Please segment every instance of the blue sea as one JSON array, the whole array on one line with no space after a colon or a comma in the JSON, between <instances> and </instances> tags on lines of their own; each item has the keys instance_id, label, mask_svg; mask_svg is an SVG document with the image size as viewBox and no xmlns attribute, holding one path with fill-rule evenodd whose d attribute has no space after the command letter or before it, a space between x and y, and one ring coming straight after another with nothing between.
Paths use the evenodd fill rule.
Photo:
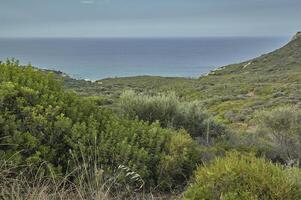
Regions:
<instances>
[{"instance_id":1,"label":"blue sea","mask_svg":"<svg viewBox=\"0 0 301 200\"><path fill-rule=\"evenodd\" d=\"M59 70L69 74L76 78L95 80L108 77L119 77L141 75L174 76L189 77L197 77L210 71L218 67L247 60L281 47L290 40L284 37L204 37L202 38L67 38L19 38L15 39L11 38L0 38L0 60L13 57L19 60L22 64L26 64L30 63L34 66L47 69Z\"/></svg>"}]
</instances>

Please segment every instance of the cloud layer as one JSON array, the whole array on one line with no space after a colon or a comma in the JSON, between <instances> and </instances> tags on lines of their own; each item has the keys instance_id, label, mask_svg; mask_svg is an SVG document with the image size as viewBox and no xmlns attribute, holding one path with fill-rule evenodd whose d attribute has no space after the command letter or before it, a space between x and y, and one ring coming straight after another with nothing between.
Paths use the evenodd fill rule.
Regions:
<instances>
[{"instance_id":1,"label":"cloud layer","mask_svg":"<svg viewBox=\"0 0 301 200\"><path fill-rule=\"evenodd\" d=\"M300 10L301 4L301 0L247 0L243 1L233 0L116 0L112 1L108 0L53 0L49 1L31 0L1 0L0 7L0 22L1 26L0 37L153 37L158 37L220 36L238 36L279 35L290 35L297 31L301 30L301 14Z\"/></svg>"}]
</instances>

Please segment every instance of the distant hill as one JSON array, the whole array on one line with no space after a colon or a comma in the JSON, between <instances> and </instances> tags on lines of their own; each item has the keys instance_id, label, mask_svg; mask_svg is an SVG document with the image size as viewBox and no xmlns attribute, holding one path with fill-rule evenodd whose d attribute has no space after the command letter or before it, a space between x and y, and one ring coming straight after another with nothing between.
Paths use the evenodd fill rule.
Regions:
<instances>
[{"instance_id":1,"label":"distant hill","mask_svg":"<svg viewBox=\"0 0 301 200\"><path fill-rule=\"evenodd\" d=\"M141 92L153 93L173 90L184 100L191 101L195 100L200 101L205 105L207 109L215 115L217 119L227 123L241 127L247 127L249 122L255 110L268 109L283 105L292 104L301 106L301 34L299 31L288 44L283 47L272 52L242 63L225 66L217 69L198 79L157 77L146 76L119 78L111 78L100 80L95 83L83 81L77 81L73 79L65 79L65 86L78 92L83 95L101 95L114 101L117 99L121 92L128 89L132 89Z\"/></svg>"},{"instance_id":2,"label":"distant hill","mask_svg":"<svg viewBox=\"0 0 301 200\"><path fill-rule=\"evenodd\" d=\"M230 122L244 122L250 119L254 111L265 108L266 109L287 104L294 104L300 106L301 98L300 94L301 88L301 38L299 32L287 45L273 52L266 54L254 59L238 64L226 66L212 72L208 75L199 79L198 84L202 89L197 91L192 95L187 94L193 99L199 99L203 100L207 103L207 107L219 117L217 118Z\"/></svg>"},{"instance_id":3,"label":"distant hill","mask_svg":"<svg viewBox=\"0 0 301 200\"><path fill-rule=\"evenodd\" d=\"M300 70L301 60L301 32L298 32L292 39L290 42L283 47L272 52L246 62L240 63L240 64L223 67L224 70L219 71L220 73L215 74L234 73L266 73L266 72L275 74L281 71L292 71L296 70L296 71Z\"/></svg>"}]
</instances>

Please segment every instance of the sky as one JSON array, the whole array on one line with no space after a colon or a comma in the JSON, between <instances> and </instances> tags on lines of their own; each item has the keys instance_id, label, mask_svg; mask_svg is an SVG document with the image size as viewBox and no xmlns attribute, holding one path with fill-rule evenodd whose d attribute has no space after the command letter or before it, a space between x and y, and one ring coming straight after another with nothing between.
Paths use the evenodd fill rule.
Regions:
<instances>
[{"instance_id":1,"label":"sky","mask_svg":"<svg viewBox=\"0 0 301 200\"><path fill-rule=\"evenodd\" d=\"M0 37L196 37L219 36L285 36L292 35L296 32L301 30L301 0L0 0Z\"/></svg>"}]
</instances>

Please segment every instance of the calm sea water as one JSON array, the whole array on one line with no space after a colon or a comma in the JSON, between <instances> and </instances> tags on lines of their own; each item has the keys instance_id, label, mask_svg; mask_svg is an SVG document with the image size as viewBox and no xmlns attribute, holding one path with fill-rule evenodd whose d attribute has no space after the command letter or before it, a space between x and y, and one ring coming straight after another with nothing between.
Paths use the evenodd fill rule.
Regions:
<instances>
[{"instance_id":1,"label":"calm sea water","mask_svg":"<svg viewBox=\"0 0 301 200\"><path fill-rule=\"evenodd\" d=\"M208 72L217 67L229 64L236 63L255 57L273 50L280 47L288 41L288 38L269 38L230 37L226 38L185 38L127 39L106 38L84 39L68 39L64 38L58 39L0 39L0 60L13 57L19 60L24 64L30 63L35 66L42 68L59 70L67 73L77 78L89 79L93 80L108 77L143 75L175 76L192 77L197 77Z\"/></svg>"}]
</instances>

